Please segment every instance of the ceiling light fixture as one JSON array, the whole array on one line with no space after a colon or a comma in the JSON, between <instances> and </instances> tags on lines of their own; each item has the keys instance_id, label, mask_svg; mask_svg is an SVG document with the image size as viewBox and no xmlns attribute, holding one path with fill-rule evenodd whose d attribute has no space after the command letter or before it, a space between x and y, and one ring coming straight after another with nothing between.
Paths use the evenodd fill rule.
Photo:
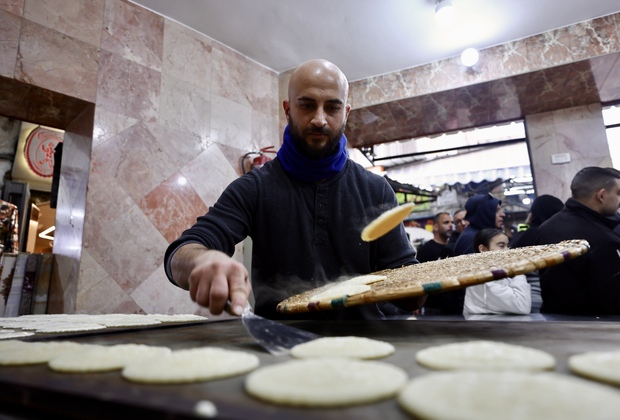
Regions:
<instances>
[{"instance_id":1,"label":"ceiling light fixture","mask_svg":"<svg viewBox=\"0 0 620 420\"><path fill-rule=\"evenodd\" d=\"M467 67L472 67L477 63L479 59L479 55L478 51L474 48L466 48L461 55L461 63Z\"/></svg>"},{"instance_id":2,"label":"ceiling light fixture","mask_svg":"<svg viewBox=\"0 0 620 420\"><path fill-rule=\"evenodd\" d=\"M456 12L451 0L436 0L435 16L436 20L440 27L447 27L451 25L455 21L456 17Z\"/></svg>"}]
</instances>

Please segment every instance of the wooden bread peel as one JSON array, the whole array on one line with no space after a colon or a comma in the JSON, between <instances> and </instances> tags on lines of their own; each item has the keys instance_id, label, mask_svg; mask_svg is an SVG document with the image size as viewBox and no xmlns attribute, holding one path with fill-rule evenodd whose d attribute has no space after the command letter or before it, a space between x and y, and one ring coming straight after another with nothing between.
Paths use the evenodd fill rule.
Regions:
<instances>
[{"instance_id":1,"label":"wooden bread peel","mask_svg":"<svg viewBox=\"0 0 620 420\"><path fill-rule=\"evenodd\" d=\"M332 299L316 300L311 299L320 292L340 283L334 283L287 298L278 304L277 311L284 313L296 313L336 309L358 305L415 297L426 294L443 292L513 276L553 266L580 256L588 251L590 245L584 240L568 240L555 244L534 246L505 250L463 255L456 257L422 263L373 273L387 276L386 280L372 283L369 291L351 296L347 295Z\"/></svg>"}]
</instances>

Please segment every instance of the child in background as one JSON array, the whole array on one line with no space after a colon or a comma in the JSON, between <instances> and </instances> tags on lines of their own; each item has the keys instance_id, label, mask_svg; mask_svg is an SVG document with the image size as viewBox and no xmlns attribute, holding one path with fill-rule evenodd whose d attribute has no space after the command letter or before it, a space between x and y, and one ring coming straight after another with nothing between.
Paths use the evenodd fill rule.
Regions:
<instances>
[{"instance_id":1,"label":"child in background","mask_svg":"<svg viewBox=\"0 0 620 420\"><path fill-rule=\"evenodd\" d=\"M480 314L529 314L531 309L531 294L530 287L524 275L518 275L513 278L507 278L469 287L466 290L463 315ZM496 251L507 249L509 240L507 236L500 229L492 228L487 228L479 231L474 238L474 249L478 252Z\"/></svg>"}]
</instances>

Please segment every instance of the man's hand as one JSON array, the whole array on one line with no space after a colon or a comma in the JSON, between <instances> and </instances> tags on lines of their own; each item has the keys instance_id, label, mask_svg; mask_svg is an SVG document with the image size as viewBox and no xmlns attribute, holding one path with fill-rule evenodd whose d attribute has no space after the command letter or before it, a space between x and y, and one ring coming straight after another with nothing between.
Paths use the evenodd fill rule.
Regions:
<instances>
[{"instance_id":1,"label":"man's hand","mask_svg":"<svg viewBox=\"0 0 620 420\"><path fill-rule=\"evenodd\" d=\"M171 261L171 269L173 277L178 285L189 290L191 299L200 305L208 308L213 315L220 315L224 310L229 299L233 315L241 316L251 290L248 273L244 265L233 259L224 253L214 250L210 250L199 244L188 244L177 250Z\"/></svg>"}]
</instances>

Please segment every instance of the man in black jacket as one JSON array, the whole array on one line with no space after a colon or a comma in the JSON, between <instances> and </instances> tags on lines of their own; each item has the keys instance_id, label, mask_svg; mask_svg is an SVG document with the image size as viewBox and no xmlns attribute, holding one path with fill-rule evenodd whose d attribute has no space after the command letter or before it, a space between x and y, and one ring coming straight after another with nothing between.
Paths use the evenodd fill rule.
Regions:
<instances>
[{"instance_id":1,"label":"man in black jacket","mask_svg":"<svg viewBox=\"0 0 620 420\"><path fill-rule=\"evenodd\" d=\"M537 244L548 244L570 239L586 239L591 247L586 254L575 259L544 270L541 274L541 288L543 301L541 312L550 313L579 314L620 314L620 236L613 230L618 224L617 212L620 205L620 172L612 168L586 167L577 173L571 183L572 198L567 199L564 208L539 227Z\"/></svg>"},{"instance_id":2,"label":"man in black jacket","mask_svg":"<svg viewBox=\"0 0 620 420\"><path fill-rule=\"evenodd\" d=\"M300 65L290 76L288 99L282 103L288 122L277 156L258 170L253 170L232 182L205 215L198 217L197 222L169 246L165 255L165 272L172 283L189 291L190 297L216 316L226 309L240 316L252 289L254 294L256 314L270 318L293 318L293 315L276 313L276 303L291 295L349 277L416 263L415 253L408 240L402 224L374 242L361 241L361 230L384 211L397 205L396 195L386 180L348 159L344 129L349 111L347 78L335 65L325 60L310 60ZM338 310L313 312L299 316L323 319L381 319L400 312L394 305L368 304ZM253 239L251 279L244 265L232 258L236 244L249 236ZM399 303L410 314L423 303L424 297Z\"/></svg>"}]
</instances>

